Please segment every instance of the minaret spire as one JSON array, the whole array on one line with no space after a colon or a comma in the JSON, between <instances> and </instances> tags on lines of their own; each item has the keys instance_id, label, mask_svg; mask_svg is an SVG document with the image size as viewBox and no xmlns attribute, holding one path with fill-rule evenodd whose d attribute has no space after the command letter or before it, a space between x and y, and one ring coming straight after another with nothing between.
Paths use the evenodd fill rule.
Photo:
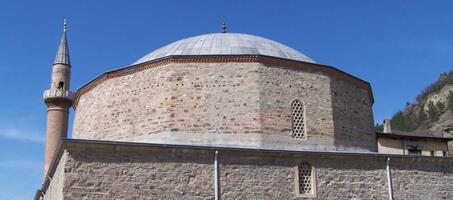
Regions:
<instances>
[{"instance_id":1,"label":"minaret spire","mask_svg":"<svg viewBox=\"0 0 453 200\"><path fill-rule=\"evenodd\" d=\"M64 19L63 26L63 32L58 49L55 59L53 64L62 64L70 66L69 48L68 47L66 32L67 32L67 24L66 19Z\"/></svg>"}]
</instances>

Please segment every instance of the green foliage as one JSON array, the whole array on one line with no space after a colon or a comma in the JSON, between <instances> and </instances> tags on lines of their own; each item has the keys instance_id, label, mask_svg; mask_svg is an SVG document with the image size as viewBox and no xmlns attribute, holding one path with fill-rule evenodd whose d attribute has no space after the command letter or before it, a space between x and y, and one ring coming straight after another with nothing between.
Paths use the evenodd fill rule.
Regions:
<instances>
[{"instance_id":1,"label":"green foliage","mask_svg":"<svg viewBox=\"0 0 453 200\"><path fill-rule=\"evenodd\" d=\"M407 114L401 111L399 111L392 117L391 121L392 127L393 127L398 130L409 131L413 130L411 119Z\"/></svg>"},{"instance_id":2,"label":"green foliage","mask_svg":"<svg viewBox=\"0 0 453 200\"><path fill-rule=\"evenodd\" d=\"M451 91L450 91L448 96L447 97L447 105L448 111L449 109L452 113L453 111L453 92Z\"/></svg>"},{"instance_id":3,"label":"green foliage","mask_svg":"<svg viewBox=\"0 0 453 200\"><path fill-rule=\"evenodd\" d=\"M447 98L447 102L438 102L435 104L432 102L426 102L426 97L429 95L439 91L441 89L448 84L453 86L453 71L448 71L450 72L440 74L439 79L424 89L416 98L417 102L413 104L407 102L404 111L399 111L393 115L392 120L391 118L392 127L398 130L411 131L415 130L423 125L429 124L429 121L433 122L437 122L442 113L448 110L453 112L453 92L450 92ZM425 110L425 103L427 103L427 110ZM380 128L377 124L375 128Z\"/></svg>"},{"instance_id":4,"label":"green foliage","mask_svg":"<svg viewBox=\"0 0 453 200\"><path fill-rule=\"evenodd\" d=\"M426 113L424 109L424 105L421 105L417 115L417 120L419 125L420 125L426 121L427 117Z\"/></svg>"},{"instance_id":5,"label":"green foliage","mask_svg":"<svg viewBox=\"0 0 453 200\"><path fill-rule=\"evenodd\" d=\"M436 104L437 110L438 108L439 113L442 113L443 112L445 108L445 104L442 102L438 101Z\"/></svg>"},{"instance_id":6,"label":"green foliage","mask_svg":"<svg viewBox=\"0 0 453 200\"><path fill-rule=\"evenodd\" d=\"M431 101L428 104L428 115L430 119L430 120L434 122L438 120L440 113L440 111L439 111L437 106Z\"/></svg>"}]
</instances>

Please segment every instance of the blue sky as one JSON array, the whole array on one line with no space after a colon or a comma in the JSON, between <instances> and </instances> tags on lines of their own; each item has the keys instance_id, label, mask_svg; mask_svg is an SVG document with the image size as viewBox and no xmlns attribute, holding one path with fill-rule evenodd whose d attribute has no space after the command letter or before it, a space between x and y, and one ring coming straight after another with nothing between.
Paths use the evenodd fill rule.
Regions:
<instances>
[{"instance_id":1,"label":"blue sky","mask_svg":"<svg viewBox=\"0 0 453 200\"><path fill-rule=\"evenodd\" d=\"M72 90L76 89L105 71L127 65L151 51L166 44L189 36L220 31L222 18L227 21L228 31L259 35L283 43L300 51L320 63L334 66L371 83L375 99L374 109L375 121L379 122L403 107L407 101L414 101L415 96L426 86L438 78L439 73L451 70L453 65L453 4L447 1L403 1L387 0L339 1L335 0L301 1L264 1L260 0L242 1L199 1L109 1L103 0L17 1L0 0L0 199L31 199L42 180L42 170L46 109L42 99L42 91L49 87L51 66L61 34L63 18L67 18L69 25L68 37L72 66Z\"/></svg>"}]
</instances>

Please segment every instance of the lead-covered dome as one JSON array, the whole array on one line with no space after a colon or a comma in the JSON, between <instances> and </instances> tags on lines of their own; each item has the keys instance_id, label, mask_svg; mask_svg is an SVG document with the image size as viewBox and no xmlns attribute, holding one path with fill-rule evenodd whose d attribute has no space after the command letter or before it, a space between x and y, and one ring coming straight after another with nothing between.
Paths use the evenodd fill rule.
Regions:
<instances>
[{"instance_id":1,"label":"lead-covered dome","mask_svg":"<svg viewBox=\"0 0 453 200\"><path fill-rule=\"evenodd\" d=\"M231 33L216 33L212 34L207 34L191 37L177 41L153 51L132 64L137 64L173 55L262 55L300 61L314 63L314 61L300 52L294 49L280 43L261 37L247 34Z\"/></svg>"}]
</instances>

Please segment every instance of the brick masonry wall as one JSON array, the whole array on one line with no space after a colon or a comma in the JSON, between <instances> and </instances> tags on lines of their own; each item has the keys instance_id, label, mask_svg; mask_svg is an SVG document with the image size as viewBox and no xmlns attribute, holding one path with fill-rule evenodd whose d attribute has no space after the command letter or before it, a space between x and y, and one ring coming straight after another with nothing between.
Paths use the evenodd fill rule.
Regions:
<instances>
[{"instance_id":1,"label":"brick masonry wall","mask_svg":"<svg viewBox=\"0 0 453 200\"><path fill-rule=\"evenodd\" d=\"M266 66L260 63L186 63L184 64L171 64L107 80L80 97L76 111L73 129L73 138L111 140L127 140L132 138L149 136L147 142L158 142L173 143L172 139L179 138L189 144L225 144L227 139L235 138L243 143L237 145L272 148L290 148L295 149L305 147L309 149L375 151L374 135L371 129L373 125L370 100L367 91L345 82L337 81L325 74L318 72L290 69L283 66ZM308 140L292 139L291 134L291 116L290 103L297 98L304 102ZM190 133L203 134L204 141L197 143L193 141L201 137ZM246 144L251 137L254 144ZM334 143L337 138L342 142ZM332 99L334 93L339 95Z\"/></svg>"},{"instance_id":2,"label":"brick masonry wall","mask_svg":"<svg viewBox=\"0 0 453 200\"><path fill-rule=\"evenodd\" d=\"M370 149L373 151L377 151L377 143L374 131L374 122L372 108L372 103L368 96L368 92L337 78L330 78L331 93L331 97L334 128L335 135L334 136L335 146L353 146L365 149Z\"/></svg>"},{"instance_id":3,"label":"brick masonry wall","mask_svg":"<svg viewBox=\"0 0 453 200\"><path fill-rule=\"evenodd\" d=\"M66 159L60 160L60 165L64 164L64 179L53 179L47 193L53 193L52 185L61 187L61 180L64 180L64 199L213 199L214 191L213 158L213 150L205 149L190 149L163 147L157 147L86 144L66 145L68 153ZM301 162L309 162L316 169L316 199L388 199L386 168L386 158L381 156L326 154L262 152L256 152L233 150L221 150L219 154L221 191L222 199L303 199L296 195L296 184L295 179L297 167ZM394 157L391 161L395 198L411 200L424 199L452 199L453 195L453 160L449 158L411 157ZM47 196L45 199L54 199Z\"/></svg>"},{"instance_id":4,"label":"brick masonry wall","mask_svg":"<svg viewBox=\"0 0 453 200\"><path fill-rule=\"evenodd\" d=\"M77 107L73 132L74 138L105 139L115 139L166 131L179 132L214 133L253 133L260 132L259 113L259 96L257 85L258 76L255 72L260 65L256 63L237 64L233 63L226 63L222 64L170 64L166 66L154 68L126 76L108 80L82 96Z\"/></svg>"},{"instance_id":5,"label":"brick masonry wall","mask_svg":"<svg viewBox=\"0 0 453 200\"><path fill-rule=\"evenodd\" d=\"M263 129L264 133L276 133L282 135L291 135L291 102L296 99L300 100L304 103L307 134L308 138L332 138L334 134L333 129L333 125L330 81L330 77L321 73L297 71L279 66L266 66L259 68L258 72L260 76L259 89L260 94L261 110L260 110Z\"/></svg>"}]
</instances>

